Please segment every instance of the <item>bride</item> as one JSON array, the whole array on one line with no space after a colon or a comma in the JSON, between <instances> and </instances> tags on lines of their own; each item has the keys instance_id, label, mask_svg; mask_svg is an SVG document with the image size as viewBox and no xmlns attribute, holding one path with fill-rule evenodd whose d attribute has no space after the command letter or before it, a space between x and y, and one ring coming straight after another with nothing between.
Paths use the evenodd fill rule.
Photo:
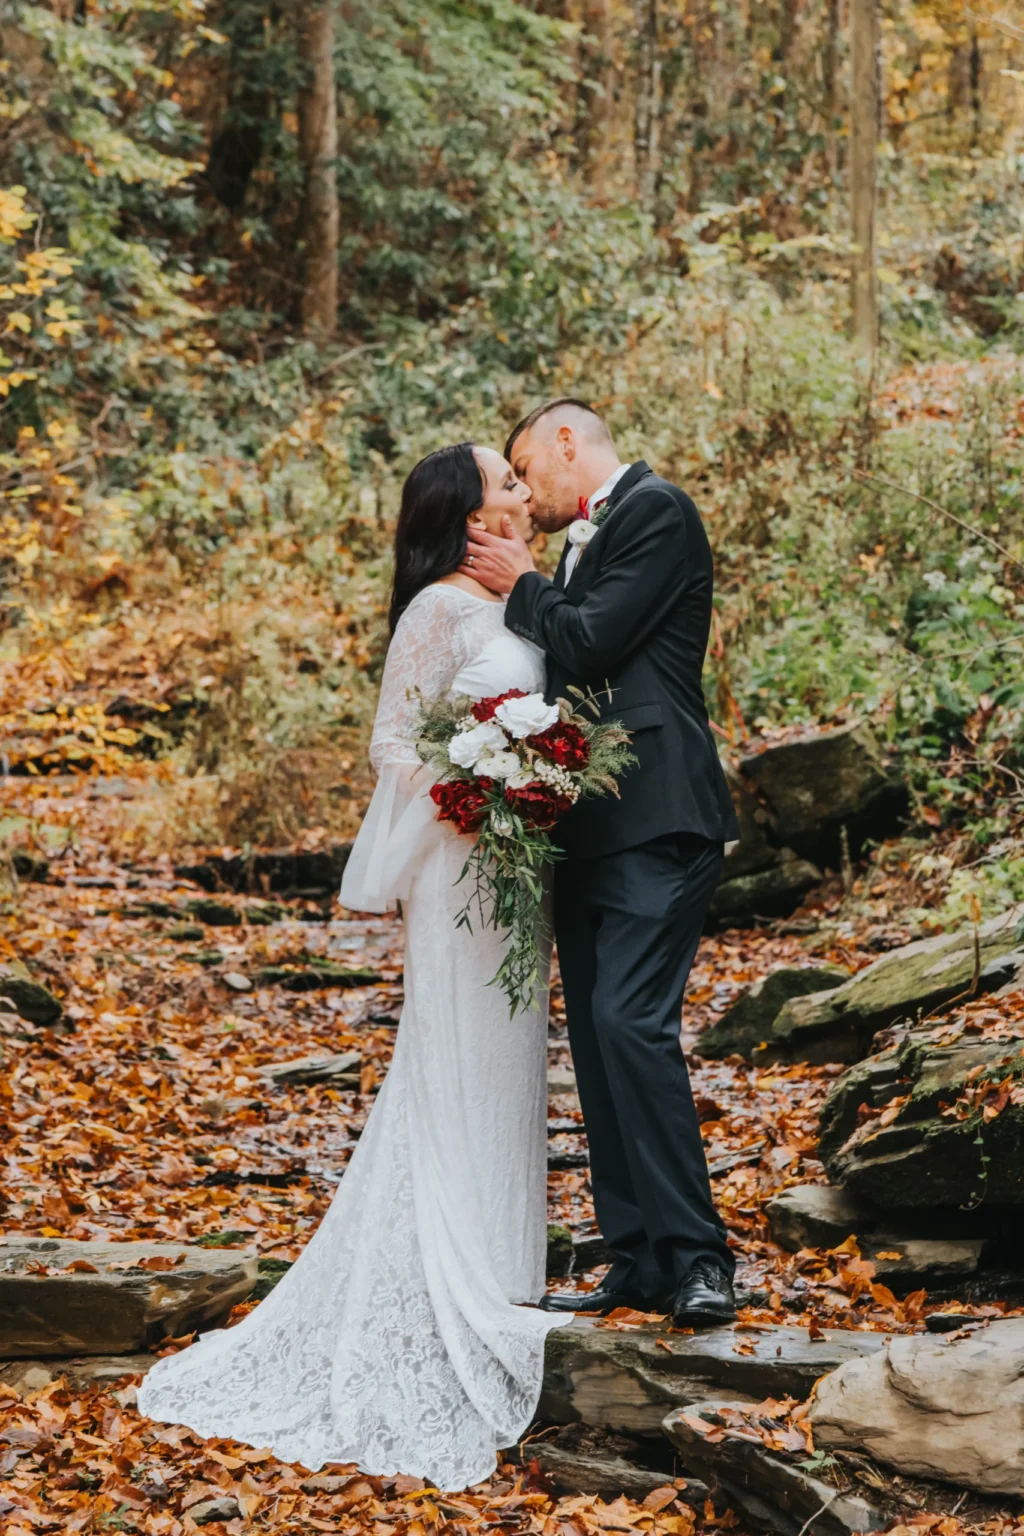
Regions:
<instances>
[{"instance_id":1,"label":"bride","mask_svg":"<svg viewBox=\"0 0 1024 1536\"><path fill-rule=\"evenodd\" d=\"M501 960L503 939L493 928L456 929L467 841L436 816L413 744L418 693L427 701L455 692L479 700L516 687L530 693L544 687L544 653L504 628L504 602L460 573L471 519L498 535L505 515L530 539L529 491L496 451L461 444L432 453L414 468L405 484L396 536L390 644L370 748L378 784L346 869L341 895L347 907L379 913L401 901L406 930L405 1003L391 1068L328 1213L300 1258L265 1301L235 1327L206 1335L186 1351L156 1363L139 1390L139 1408L151 1418L186 1425L201 1436L243 1440L314 1470L332 1460L378 1475L411 1474L449 1491L482 1481L494 1471L497 1449L515 1444L534 1416L542 1381L545 1334L562 1319L527 1307L544 1289L546 1242L546 992L512 1020L502 990L488 985Z\"/></svg>"}]
</instances>

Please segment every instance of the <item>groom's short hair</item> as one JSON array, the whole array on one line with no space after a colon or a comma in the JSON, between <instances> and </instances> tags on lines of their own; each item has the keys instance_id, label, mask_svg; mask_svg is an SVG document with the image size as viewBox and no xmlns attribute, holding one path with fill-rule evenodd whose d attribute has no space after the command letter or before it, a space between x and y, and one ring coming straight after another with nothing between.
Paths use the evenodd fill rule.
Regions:
<instances>
[{"instance_id":1,"label":"groom's short hair","mask_svg":"<svg viewBox=\"0 0 1024 1536\"><path fill-rule=\"evenodd\" d=\"M511 462L512 456L516 442L522 434L529 431L542 419L552 413L569 407L584 413L590 418L588 425L591 429L590 436L611 442L611 435L604 421L589 403L577 397L560 397L544 403L537 407L519 422L512 430L505 446L504 457Z\"/></svg>"}]
</instances>

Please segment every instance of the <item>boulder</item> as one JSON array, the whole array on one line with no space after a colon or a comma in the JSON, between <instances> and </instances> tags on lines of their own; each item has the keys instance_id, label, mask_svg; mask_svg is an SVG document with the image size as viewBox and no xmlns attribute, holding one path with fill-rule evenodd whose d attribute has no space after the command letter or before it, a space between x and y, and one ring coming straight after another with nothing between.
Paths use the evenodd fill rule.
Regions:
<instances>
[{"instance_id":1,"label":"boulder","mask_svg":"<svg viewBox=\"0 0 1024 1536\"><path fill-rule=\"evenodd\" d=\"M812 732L796 739L775 743L739 761L740 774L769 814L770 834L777 846L789 846L805 859L839 868L842 830L845 826L852 853L867 839L885 836L897 829L908 802L907 788L893 769L870 727L862 721L837 728Z\"/></svg>"},{"instance_id":2,"label":"boulder","mask_svg":"<svg viewBox=\"0 0 1024 1536\"><path fill-rule=\"evenodd\" d=\"M819 1154L831 1179L858 1201L885 1210L917 1210L927 1207L1018 1207L1024 1203L1024 1106L1008 1098L994 1115L986 1117L982 1100L997 1097L997 1085L1024 1077L1024 1041L962 1040L944 1046L932 1034L910 1034L901 1042L855 1066L835 1083L822 1109Z\"/></svg>"},{"instance_id":3,"label":"boulder","mask_svg":"<svg viewBox=\"0 0 1024 1536\"><path fill-rule=\"evenodd\" d=\"M250 1295L258 1276L256 1255L242 1250L219 1250L175 1243L78 1241L10 1235L0 1243L0 1359L31 1357L128 1354L146 1349L150 1344L221 1320L233 1306Z\"/></svg>"},{"instance_id":4,"label":"boulder","mask_svg":"<svg viewBox=\"0 0 1024 1536\"><path fill-rule=\"evenodd\" d=\"M938 1479L993 1495L1019 1496L1024 1482L1024 1317L998 1320L963 1337L898 1336L874 1355L847 1362L819 1383L809 1415L817 1446L861 1450L904 1474Z\"/></svg>"},{"instance_id":5,"label":"boulder","mask_svg":"<svg viewBox=\"0 0 1024 1536\"><path fill-rule=\"evenodd\" d=\"M806 1398L817 1378L843 1360L881 1348L882 1335L827 1329L821 1339L811 1341L805 1328L770 1325L738 1335L729 1327L688 1335L671 1332L657 1325L617 1330L580 1318L547 1336L544 1386L537 1417L553 1423L582 1422L622 1434L657 1434L667 1412L719 1394L759 1401L769 1396ZM751 1346L750 1354L736 1352L738 1336Z\"/></svg>"},{"instance_id":6,"label":"boulder","mask_svg":"<svg viewBox=\"0 0 1024 1536\"><path fill-rule=\"evenodd\" d=\"M978 967L977 993L997 990L1024 976L1024 904L1019 905L978 927L976 956L974 929L962 929L920 940L889 952L831 992L794 999L785 1004L774 1021L771 1037L757 1054L758 1061L855 1062L868 1053L875 1033L898 1020L912 1025L972 990Z\"/></svg>"},{"instance_id":7,"label":"boulder","mask_svg":"<svg viewBox=\"0 0 1024 1536\"><path fill-rule=\"evenodd\" d=\"M6 998L20 1017L37 1026L52 1027L61 1020L63 1009L59 1001L42 985L29 978L20 966L0 966L0 997Z\"/></svg>"},{"instance_id":8,"label":"boulder","mask_svg":"<svg viewBox=\"0 0 1024 1536\"><path fill-rule=\"evenodd\" d=\"M769 1450L751 1430L720 1435L721 1426L728 1423L728 1410L738 1404L713 1399L671 1414L664 1420L664 1432L678 1451L683 1464L716 1489L757 1528L784 1536L804 1536L812 1524L816 1536L844 1536L881 1529L888 1523L887 1516L858 1493L844 1493L805 1470L795 1457Z\"/></svg>"},{"instance_id":9,"label":"boulder","mask_svg":"<svg viewBox=\"0 0 1024 1536\"><path fill-rule=\"evenodd\" d=\"M703 1032L695 1047L700 1056L717 1059L733 1054L749 1056L755 1047L767 1040L776 1017L784 1005L792 999L835 989L848 979L848 972L833 968L832 967L783 968L775 971L746 990L718 1021Z\"/></svg>"},{"instance_id":10,"label":"boulder","mask_svg":"<svg viewBox=\"0 0 1024 1536\"><path fill-rule=\"evenodd\" d=\"M822 880L821 870L815 865L798 857L790 850L783 850L771 865L758 871L731 878L727 859L722 881L715 892L709 912L709 921L716 926L743 926L758 918L786 916L798 906L805 895Z\"/></svg>"}]
</instances>

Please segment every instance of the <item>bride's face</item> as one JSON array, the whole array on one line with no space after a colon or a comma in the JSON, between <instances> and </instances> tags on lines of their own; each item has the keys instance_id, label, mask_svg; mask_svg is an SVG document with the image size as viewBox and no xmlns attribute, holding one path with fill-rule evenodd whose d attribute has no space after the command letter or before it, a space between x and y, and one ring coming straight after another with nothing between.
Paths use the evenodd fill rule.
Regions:
<instances>
[{"instance_id":1,"label":"bride's face","mask_svg":"<svg viewBox=\"0 0 1024 1536\"><path fill-rule=\"evenodd\" d=\"M531 542L535 536L536 530L530 511L531 490L526 483L517 479L509 463L495 450L484 447L474 447L474 454L484 479L485 495L482 507L471 515L470 521L481 522L488 532L496 536L503 535L503 518L507 515L511 520L513 530L527 542Z\"/></svg>"}]
</instances>

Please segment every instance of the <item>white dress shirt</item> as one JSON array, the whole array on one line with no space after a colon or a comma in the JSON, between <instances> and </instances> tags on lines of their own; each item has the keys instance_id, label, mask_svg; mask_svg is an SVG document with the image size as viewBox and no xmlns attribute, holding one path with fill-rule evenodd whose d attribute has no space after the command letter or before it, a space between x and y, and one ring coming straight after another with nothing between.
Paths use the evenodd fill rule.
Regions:
<instances>
[{"instance_id":1,"label":"white dress shirt","mask_svg":"<svg viewBox=\"0 0 1024 1536\"><path fill-rule=\"evenodd\" d=\"M615 486L633 465L621 464L589 498L587 504L588 516L592 518L598 507L608 500ZM566 564L564 585L568 585L580 556L581 548L575 545L570 548Z\"/></svg>"}]
</instances>

